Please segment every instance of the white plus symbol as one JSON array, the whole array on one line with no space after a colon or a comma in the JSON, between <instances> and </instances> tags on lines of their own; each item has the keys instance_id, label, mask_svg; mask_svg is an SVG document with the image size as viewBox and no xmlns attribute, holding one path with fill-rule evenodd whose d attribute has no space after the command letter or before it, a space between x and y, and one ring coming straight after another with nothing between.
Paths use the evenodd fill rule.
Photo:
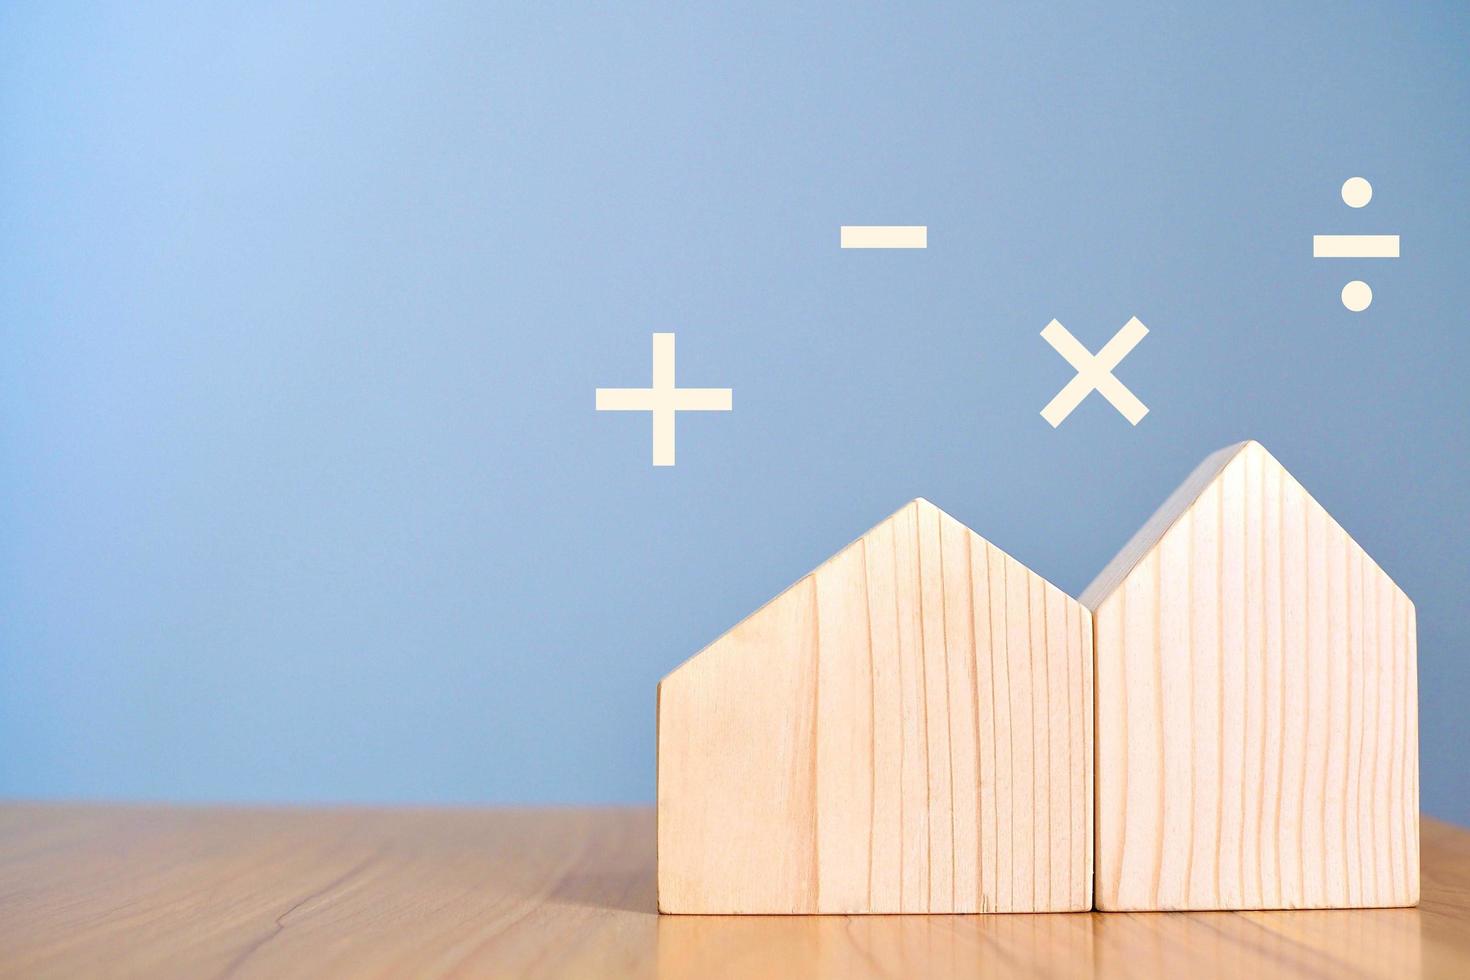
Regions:
<instances>
[{"instance_id":1,"label":"white plus symbol","mask_svg":"<svg viewBox=\"0 0 1470 980\"><path fill-rule=\"evenodd\" d=\"M596 411L650 411L652 416L652 465L657 466L675 466L675 420L677 411L730 411L732 407L732 388L675 388L675 335L671 333L653 333L653 347L652 388L596 388Z\"/></svg>"}]
</instances>

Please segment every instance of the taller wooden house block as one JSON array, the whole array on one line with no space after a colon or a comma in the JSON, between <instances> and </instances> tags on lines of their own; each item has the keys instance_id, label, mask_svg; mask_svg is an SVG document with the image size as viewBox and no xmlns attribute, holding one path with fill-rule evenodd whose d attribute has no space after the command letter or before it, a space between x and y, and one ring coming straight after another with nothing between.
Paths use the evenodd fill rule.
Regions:
<instances>
[{"instance_id":1,"label":"taller wooden house block","mask_svg":"<svg viewBox=\"0 0 1470 980\"><path fill-rule=\"evenodd\" d=\"M1400 589L1260 444L1249 442L1226 448L1206 459L1082 595L1095 612L1097 712L1097 908L1104 910L1258 909L1415 905L1419 895L1417 710L1415 609Z\"/></svg>"},{"instance_id":2,"label":"taller wooden house block","mask_svg":"<svg viewBox=\"0 0 1470 980\"><path fill-rule=\"evenodd\" d=\"M660 911L676 913L849 913L1060 911L1090 909L1092 856L1092 716L1091 617L1082 606L931 504L916 499L661 680L658 707L658 886Z\"/></svg>"}]
</instances>

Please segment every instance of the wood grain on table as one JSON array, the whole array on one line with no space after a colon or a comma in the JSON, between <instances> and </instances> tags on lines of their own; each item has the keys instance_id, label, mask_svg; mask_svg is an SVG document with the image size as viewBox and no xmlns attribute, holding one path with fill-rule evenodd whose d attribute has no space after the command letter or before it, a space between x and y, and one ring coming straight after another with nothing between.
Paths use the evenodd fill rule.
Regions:
<instances>
[{"instance_id":1,"label":"wood grain on table","mask_svg":"<svg viewBox=\"0 0 1470 980\"><path fill-rule=\"evenodd\" d=\"M1422 894L1419 908L1339 911L772 917L659 916L655 911L654 819L652 809L243 809L19 804L0 807L0 977L23 977L644 977L1190 976L1445 977L1470 975L1470 832L1425 817L1422 822Z\"/></svg>"}]
</instances>

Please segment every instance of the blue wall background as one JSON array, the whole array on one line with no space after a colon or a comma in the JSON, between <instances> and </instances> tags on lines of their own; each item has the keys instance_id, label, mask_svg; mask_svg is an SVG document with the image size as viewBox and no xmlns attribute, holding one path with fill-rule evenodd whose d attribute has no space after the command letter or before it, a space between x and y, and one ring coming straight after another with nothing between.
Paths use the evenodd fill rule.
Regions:
<instances>
[{"instance_id":1,"label":"blue wall background","mask_svg":"<svg viewBox=\"0 0 1470 980\"><path fill-rule=\"evenodd\" d=\"M1216 8L1167 4L788 10L462 6L4 5L0 31L0 796L271 801L628 801L652 798L656 679L906 499L923 494L1074 594L1202 456L1243 436L1261 439L1418 602L1424 807L1468 822L1466 592L1470 560L1470 194L1470 14L1462 4L1332 3ZM682 417L675 469L651 468L647 417L593 412L594 387L646 385L654 330L676 331L681 384L734 387L735 412ZM1037 334L1055 316L1094 350L1134 314L1153 331L1118 371L1153 411L1135 430L1095 395L1055 432L1037 412L1073 373ZM1313 262L1312 233L1399 232L1405 257L1395 262ZM842 252L839 224L928 223L927 251ZM1351 315L1337 297L1351 277L1373 285L1373 307ZM1373 203L1353 212L1337 190L1353 174L1373 181Z\"/></svg>"}]
</instances>

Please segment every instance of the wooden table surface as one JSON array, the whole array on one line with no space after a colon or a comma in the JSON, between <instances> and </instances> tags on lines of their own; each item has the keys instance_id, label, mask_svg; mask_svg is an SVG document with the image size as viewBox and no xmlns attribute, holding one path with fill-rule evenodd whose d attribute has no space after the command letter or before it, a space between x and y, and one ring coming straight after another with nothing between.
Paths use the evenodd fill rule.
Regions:
<instances>
[{"instance_id":1,"label":"wooden table surface","mask_svg":"<svg viewBox=\"0 0 1470 980\"><path fill-rule=\"evenodd\" d=\"M0 806L0 977L354 977L489 976L671 977L1186 976L1193 980L1214 975L1345 977L1470 976L1470 832L1426 818L1422 823L1422 905L1415 909L1292 912L860 917L661 917L655 913L653 815L651 809L321 810L25 805Z\"/></svg>"}]
</instances>

